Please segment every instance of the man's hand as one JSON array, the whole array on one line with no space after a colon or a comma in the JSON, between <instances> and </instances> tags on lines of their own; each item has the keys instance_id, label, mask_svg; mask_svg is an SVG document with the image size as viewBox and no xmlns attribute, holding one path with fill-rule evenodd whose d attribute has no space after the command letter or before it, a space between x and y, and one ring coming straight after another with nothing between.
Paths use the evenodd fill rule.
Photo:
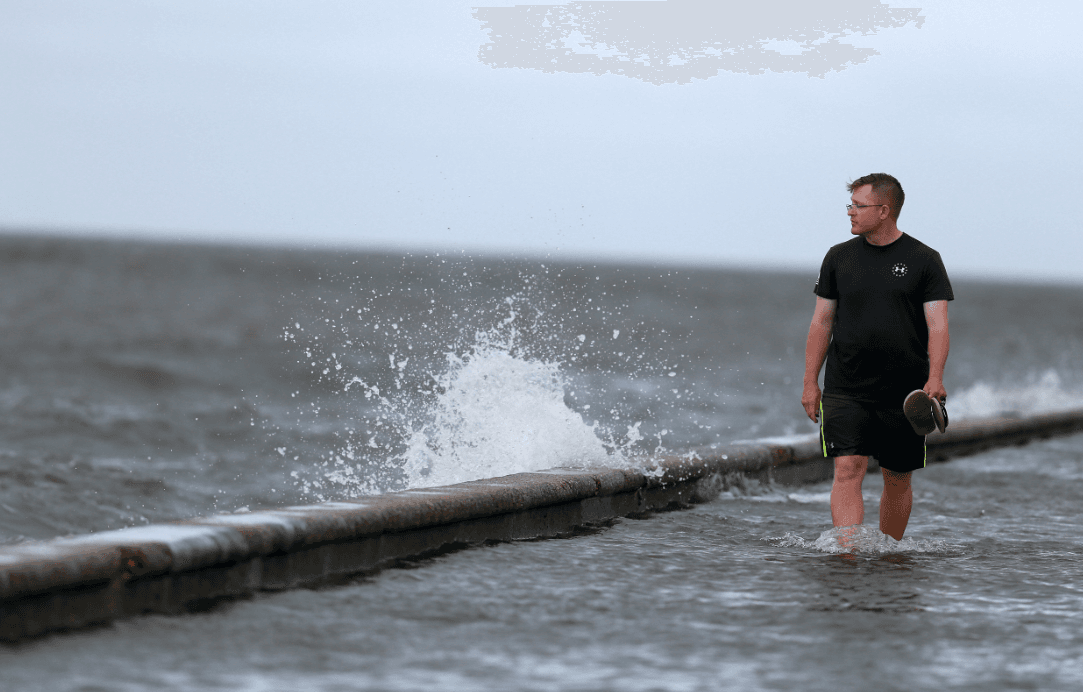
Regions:
<instances>
[{"instance_id":1,"label":"man's hand","mask_svg":"<svg viewBox=\"0 0 1083 692\"><path fill-rule=\"evenodd\" d=\"M821 397L821 391L817 382L806 382L804 386L802 397L802 404L808 416L814 423L818 423L819 406Z\"/></svg>"},{"instance_id":2,"label":"man's hand","mask_svg":"<svg viewBox=\"0 0 1083 692\"><path fill-rule=\"evenodd\" d=\"M937 400L942 404L946 401L946 391L941 380L930 378L923 388L923 391L932 398Z\"/></svg>"},{"instance_id":3,"label":"man's hand","mask_svg":"<svg viewBox=\"0 0 1083 692\"><path fill-rule=\"evenodd\" d=\"M824 298L817 296L816 305L807 340L802 404L808 416L814 423L818 422L818 411L821 395L821 391L818 385L819 373L825 361L832 333L837 304L837 300Z\"/></svg>"},{"instance_id":4,"label":"man's hand","mask_svg":"<svg viewBox=\"0 0 1083 692\"><path fill-rule=\"evenodd\" d=\"M943 404L946 398L946 393L942 381L946 361L950 345L950 341L948 325L947 300L923 302L923 308L929 332L928 348L930 367L928 380L923 389L930 397L938 400Z\"/></svg>"}]
</instances>

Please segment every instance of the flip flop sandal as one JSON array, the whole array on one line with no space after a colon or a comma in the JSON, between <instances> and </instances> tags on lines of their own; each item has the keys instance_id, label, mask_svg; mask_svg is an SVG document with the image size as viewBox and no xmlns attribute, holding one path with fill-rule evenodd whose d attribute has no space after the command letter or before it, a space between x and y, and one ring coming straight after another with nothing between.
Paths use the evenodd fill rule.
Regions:
<instances>
[{"instance_id":1,"label":"flip flop sandal","mask_svg":"<svg viewBox=\"0 0 1083 692\"><path fill-rule=\"evenodd\" d=\"M935 399L932 399L933 406L932 409L932 413L935 424L940 433L944 433L949 423L947 410L945 404Z\"/></svg>"},{"instance_id":2,"label":"flip flop sandal","mask_svg":"<svg viewBox=\"0 0 1083 692\"><path fill-rule=\"evenodd\" d=\"M947 426L947 414L939 402L931 398L922 390L915 390L908 395L904 401L903 408L904 413L917 435L928 435L936 429L943 433Z\"/></svg>"}]
</instances>

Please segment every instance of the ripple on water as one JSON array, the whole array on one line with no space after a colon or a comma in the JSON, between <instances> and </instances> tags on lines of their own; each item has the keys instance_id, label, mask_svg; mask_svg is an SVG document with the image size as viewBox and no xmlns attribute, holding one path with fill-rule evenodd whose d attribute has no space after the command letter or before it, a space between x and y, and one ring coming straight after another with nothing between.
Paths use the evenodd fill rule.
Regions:
<instances>
[{"instance_id":1,"label":"ripple on water","mask_svg":"<svg viewBox=\"0 0 1083 692\"><path fill-rule=\"evenodd\" d=\"M949 556L962 554L962 547L945 541L932 539L917 539L906 537L898 541L870 525L857 525L846 527L838 527L823 531L817 539L811 541L790 532L781 537L768 538L767 540L781 547L794 547L814 550L830 554L881 555L896 555L919 554Z\"/></svg>"}]
</instances>

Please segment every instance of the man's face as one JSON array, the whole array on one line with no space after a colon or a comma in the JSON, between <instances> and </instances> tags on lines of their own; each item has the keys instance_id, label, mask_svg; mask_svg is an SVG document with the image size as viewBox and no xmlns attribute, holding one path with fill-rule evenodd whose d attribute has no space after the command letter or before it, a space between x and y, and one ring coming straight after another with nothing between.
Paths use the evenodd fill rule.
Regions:
<instances>
[{"instance_id":1,"label":"man's face","mask_svg":"<svg viewBox=\"0 0 1083 692\"><path fill-rule=\"evenodd\" d=\"M878 229L887 217L888 207L880 204L880 201L873 192L872 185L864 185L854 190L851 196L852 208L847 212L851 222L851 233L855 235L867 235Z\"/></svg>"}]
</instances>

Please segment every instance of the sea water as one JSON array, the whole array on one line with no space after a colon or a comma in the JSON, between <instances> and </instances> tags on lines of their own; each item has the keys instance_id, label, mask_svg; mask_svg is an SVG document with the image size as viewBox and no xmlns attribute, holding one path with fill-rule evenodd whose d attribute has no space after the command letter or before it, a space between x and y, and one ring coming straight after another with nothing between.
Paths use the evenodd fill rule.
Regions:
<instances>
[{"instance_id":1,"label":"sea water","mask_svg":"<svg viewBox=\"0 0 1083 692\"><path fill-rule=\"evenodd\" d=\"M0 316L4 358L0 368L0 538L12 542L207 514L313 502L558 466L620 464L652 452L814 431L799 405L803 341L811 314L813 277L801 274L479 258L169 246L10 237L0 241ZM937 464L916 474L914 515L905 540L896 542L875 530L880 480L865 480L866 526L846 533L829 527L829 484L791 488L746 484L694 509L611 523L566 540L512 543L449 554L331 588L264 595L180 618L146 617L0 649L0 681L7 690L668 689L1076 689L1083 680L1079 553L1083 456L1078 435ZM1004 285L957 280L947 385L952 418L1077 407L1083 404L1083 289Z\"/></svg>"}]
</instances>

